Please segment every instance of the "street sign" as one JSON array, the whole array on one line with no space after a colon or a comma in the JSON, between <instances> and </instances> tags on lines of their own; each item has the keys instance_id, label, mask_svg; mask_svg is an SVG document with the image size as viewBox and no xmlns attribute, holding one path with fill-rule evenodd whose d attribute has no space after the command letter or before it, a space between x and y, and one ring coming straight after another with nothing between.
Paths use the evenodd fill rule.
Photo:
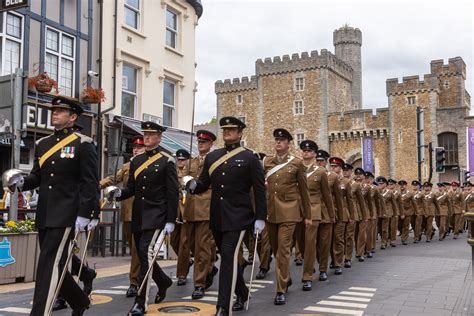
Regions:
<instances>
[{"instance_id":1,"label":"street sign","mask_svg":"<svg viewBox=\"0 0 474 316\"><path fill-rule=\"evenodd\" d=\"M0 12L3 11L15 10L21 8L30 6L29 5L29 1L27 0L1 0L0 5Z\"/></svg>"}]
</instances>

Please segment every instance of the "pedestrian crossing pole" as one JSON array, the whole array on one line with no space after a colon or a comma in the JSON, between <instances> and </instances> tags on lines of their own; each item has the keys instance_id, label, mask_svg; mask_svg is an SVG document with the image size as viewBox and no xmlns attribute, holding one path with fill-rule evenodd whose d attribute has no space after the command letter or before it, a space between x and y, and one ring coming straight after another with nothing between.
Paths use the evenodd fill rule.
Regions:
<instances>
[{"instance_id":1,"label":"pedestrian crossing pole","mask_svg":"<svg viewBox=\"0 0 474 316\"><path fill-rule=\"evenodd\" d=\"M424 111L422 108L418 107L416 109L417 135L417 154L418 176L418 180L421 184L422 182L422 165L424 161L424 152L425 148L424 141L424 122L423 115Z\"/></svg>"}]
</instances>

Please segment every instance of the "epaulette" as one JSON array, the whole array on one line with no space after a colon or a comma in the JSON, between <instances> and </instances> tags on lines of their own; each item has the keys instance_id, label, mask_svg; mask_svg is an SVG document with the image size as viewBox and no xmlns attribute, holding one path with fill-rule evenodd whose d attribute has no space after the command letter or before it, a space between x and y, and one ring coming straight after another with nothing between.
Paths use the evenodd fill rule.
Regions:
<instances>
[{"instance_id":1,"label":"epaulette","mask_svg":"<svg viewBox=\"0 0 474 316\"><path fill-rule=\"evenodd\" d=\"M81 143L93 143L93 139L87 136L77 132L74 133L81 139Z\"/></svg>"},{"instance_id":2,"label":"epaulette","mask_svg":"<svg viewBox=\"0 0 474 316\"><path fill-rule=\"evenodd\" d=\"M171 162L175 164L176 162L174 157L163 151L161 151L161 154L164 156L168 157L168 162Z\"/></svg>"},{"instance_id":3,"label":"epaulette","mask_svg":"<svg viewBox=\"0 0 474 316\"><path fill-rule=\"evenodd\" d=\"M250 148L244 147L245 149L251 151L253 154L258 156L259 158L259 153L256 151Z\"/></svg>"},{"instance_id":4,"label":"epaulette","mask_svg":"<svg viewBox=\"0 0 474 316\"><path fill-rule=\"evenodd\" d=\"M49 137L51 137L54 135L52 134L41 138L36 141L36 145L39 145L40 142L45 139Z\"/></svg>"}]
</instances>

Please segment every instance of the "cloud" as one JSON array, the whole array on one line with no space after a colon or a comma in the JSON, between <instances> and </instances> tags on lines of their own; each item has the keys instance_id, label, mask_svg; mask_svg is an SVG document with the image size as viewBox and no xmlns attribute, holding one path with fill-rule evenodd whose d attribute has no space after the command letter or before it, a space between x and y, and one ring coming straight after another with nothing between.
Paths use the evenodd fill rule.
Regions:
<instances>
[{"instance_id":1,"label":"cloud","mask_svg":"<svg viewBox=\"0 0 474 316\"><path fill-rule=\"evenodd\" d=\"M430 61L436 59L447 59L452 57L461 56L467 64L467 74L466 89L473 95L474 83L472 79L473 47L473 3L466 1L449 1L451 2L394 0L383 1L283 1L279 0L267 1L236 1L204 1L204 13L197 27L196 55L197 61L196 77L199 85L196 100L196 122L201 123L216 115L216 97L214 91L214 81L252 75L255 71L255 61L260 58L270 57L315 50L327 49L333 52L332 33L335 29L347 23L351 26L360 28L363 34L362 58L363 72L363 108L386 107L385 80L390 78L417 75L422 76L430 71Z\"/></svg>"}]
</instances>

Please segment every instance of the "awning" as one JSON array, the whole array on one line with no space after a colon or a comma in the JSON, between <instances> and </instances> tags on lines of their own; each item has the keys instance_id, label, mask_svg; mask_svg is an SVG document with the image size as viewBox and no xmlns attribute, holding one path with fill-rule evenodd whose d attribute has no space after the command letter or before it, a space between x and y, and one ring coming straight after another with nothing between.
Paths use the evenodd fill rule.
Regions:
<instances>
[{"instance_id":1,"label":"awning","mask_svg":"<svg viewBox=\"0 0 474 316\"><path fill-rule=\"evenodd\" d=\"M189 151L191 138L191 133L186 131L181 130L174 128L168 127L166 131L162 135L162 139L160 145L164 149L170 154L174 155L178 149L183 149ZM120 117L116 116L114 119L118 121L121 125L122 121L124 125L138 134L143 135L141 128L141 121L136 120L124 117ZM197 143L197 139L194 133L192 133L192 141L193 145L192 152L192 156L198 155Z\"/></svg>"}]
</instances>

